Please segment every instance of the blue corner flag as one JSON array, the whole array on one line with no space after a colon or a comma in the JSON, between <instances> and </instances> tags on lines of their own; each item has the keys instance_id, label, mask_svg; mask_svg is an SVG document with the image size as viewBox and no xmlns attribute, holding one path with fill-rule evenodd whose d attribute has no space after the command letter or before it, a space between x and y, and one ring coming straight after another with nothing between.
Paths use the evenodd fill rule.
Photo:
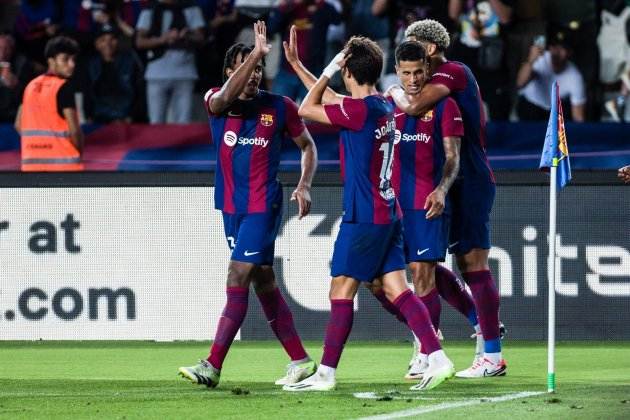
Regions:
<instances>
[{"instance_id":1,"label":"blue corner flag","mask_svg":"<svg viewBox=\"0 0 630 420\"><path fill-rule=\"evenodd\" d=\"M557 166L557 188L562 189L571 179L571 173L569 155L565 128L561 101L559 95L558 82L554 82L551 93L551 110L539 167L541 170L548 171L550 167Z\"/></svg>"}]
</instances>

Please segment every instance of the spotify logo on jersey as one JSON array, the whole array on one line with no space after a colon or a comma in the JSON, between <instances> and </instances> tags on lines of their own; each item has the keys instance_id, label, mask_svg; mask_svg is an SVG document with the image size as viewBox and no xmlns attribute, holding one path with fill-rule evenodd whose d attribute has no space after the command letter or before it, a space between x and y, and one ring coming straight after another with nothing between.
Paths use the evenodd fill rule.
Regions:
<instances>
[{"instance_id":1,"label":"spotify logo on jersey","mask_svg":"<svg viewBox=\"0 0 630 420\"><path fill-rule=\"evenodd\" d=\"M234 147L237 142L238 138L237 134L232 131L226 131L224 134L224 143L230 147Z\"/></svg>"}]
</instances>

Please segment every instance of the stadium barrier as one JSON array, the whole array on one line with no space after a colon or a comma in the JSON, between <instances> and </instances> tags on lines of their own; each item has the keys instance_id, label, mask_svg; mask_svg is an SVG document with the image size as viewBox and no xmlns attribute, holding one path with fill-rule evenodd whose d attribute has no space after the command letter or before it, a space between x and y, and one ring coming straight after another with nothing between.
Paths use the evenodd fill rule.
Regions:
<instances>
[{"instance_id":1,"label":"stadium barrier","mask_svg":"<svg viewBox=\"0 0 630 420\"><path fill-rule=\"evenodd\" d=\"M203 124L172 125L112 124L103 126L94 124L84 126L86 143L83 157L87 171L202 171L215 169L216 145L210 144L208 124ZM630 149L628 145L628 124L608 123L566 123L573 169L616 169L630 162ZM538 166L547 124L534 122L490 122L486 129L489 160L494 169L526 170ZM309 129L318 145L319 171L339 171L338 132L333 128L317 124L308 124ZM0 171L18 171L20 166L20 147L19 138L12 125L0 124ZM281 171L299 171L300 156L298 148L288 138L283 145L281 157Z\"/></svg>"},{"instance_id":2,"label":"stadium barrier","mask_svg":"<svg viewBox=\"0 0 630 420\"><path fill-rule=\"evenodd\" d=\"M219 212L213 209L212 173L137 173L103 172L75 174L0 174L0 340L102 339L209 340L213 334L225 300L224 284L229 256ZM630 187L619 183L613 171L588 172L576 171L573 182L559 195L558 238L558 269L563 274L557 288L558 340L630 339L630 233ZM510 339L545 339L546 327L548 182L545 174L534 172L497 172L498 188L492 219L491 265L501 294L501 318L508 328ZM329 266L335 235L340 222L342 190L337 173L319 173L314 184L312 214L299 222L296 206L288 201L297 173L283 173L285 215L276 245L275 267L279 283L294 313L298 330L305 339L322 339L328 315ZM405 339L410 334L363 289L354 303L357 311L352 339ZM256 299L252 297L249 313L240 334L240 339L269 339L273 337ZM442 330L446 338L466 338L471 331L461 316L443 303Z\"/></svg>"}]
</instances>

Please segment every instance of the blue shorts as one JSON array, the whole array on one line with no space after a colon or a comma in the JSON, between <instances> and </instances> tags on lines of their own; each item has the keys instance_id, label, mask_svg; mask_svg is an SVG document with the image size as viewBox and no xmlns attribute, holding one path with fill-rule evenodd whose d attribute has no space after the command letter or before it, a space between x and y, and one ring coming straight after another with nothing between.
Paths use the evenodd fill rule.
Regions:
<instances>
[{"instance_id":1,"label":"blue shorts","mask_svg":"<svg viewBox=\"0 0 630 420\"><path fill-rule=\"evenodd\" d=\"M356 223L342 222L335 242L331 268L331 277L346 276L351 277L359 281L370 282L384 274L405 268L401 220L390 224L383 225L368 223Z\"/></svg>"},{"instance_id":2,"label":"blue shorts","mask_svg":"<svg viewBox=\"0 0 630 420\"><path fill-rule=\"evenodd\" d=\"M404 230L403 234L406 262L431 261L444 261L448 244L448 237L450 218L450 214L444 213L437 218L429 220L426 219L427 210L403 210L403 224Z\"/></svg>"},{"instance_id":3,"label":"blue shorts","mask_svg":"<svg viewBox=\"0 0 630 420\"><path fill-rule=\"evenodd\" d=\"M476 248L483 249L490 249L490 215L494 201L496 190L495 184L488 182L456 181L449 192L452 208L451 222L448 247L451 254L462 255Z\"/></svg>"},{"instance_id":4,"label":"blue shorts","mask_svg":"<svg viewBox=\"0 0 630 420\"><path fill-rule=\"evenodd\" d=\"M228 245L232 251L231 260L256 264L257 265L273 265L274 258L275 242L281 222L282 216L281 206L278 209L263 213L243 214L233 214L223 213L224 230Z\"/></svg>"}]
</instances>

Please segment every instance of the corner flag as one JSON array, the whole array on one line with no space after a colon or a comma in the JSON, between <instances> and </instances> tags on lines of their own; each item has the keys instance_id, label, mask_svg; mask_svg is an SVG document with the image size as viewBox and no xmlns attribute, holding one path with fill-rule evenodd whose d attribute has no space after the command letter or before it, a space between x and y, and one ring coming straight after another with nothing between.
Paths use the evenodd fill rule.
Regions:
<instances>
[{"instance_id":1,"label":"corner flag","mask_svg":"<svg viewBox=\"0 0 630 420\"><path fill-rule=\"evenodd\" d=\"M571 179L571 173L569 155L561 101L559 95L559 90L557 82L554 82L551 92L551 108L539 169L547 171L552 167L557 167L557 188L562 189Z\"/></svg>"},{"instance_id":2,"label":"corner flag","mask_svg":"<svg viewBox=\"0 0 630 420\"><path fill-rule=\"evenodd\" d=\"M557 190L563 188L571 179L570 163L561 102L560 100L558 84L554 82L551 92L551 109L539 169L550 172L549 228L548 289L548 369L547 382L548 392L552 393L556 391L555 360L555 301L557 278L561 273L556 272L557 208Z\"/></svg>"}]
</instances>

